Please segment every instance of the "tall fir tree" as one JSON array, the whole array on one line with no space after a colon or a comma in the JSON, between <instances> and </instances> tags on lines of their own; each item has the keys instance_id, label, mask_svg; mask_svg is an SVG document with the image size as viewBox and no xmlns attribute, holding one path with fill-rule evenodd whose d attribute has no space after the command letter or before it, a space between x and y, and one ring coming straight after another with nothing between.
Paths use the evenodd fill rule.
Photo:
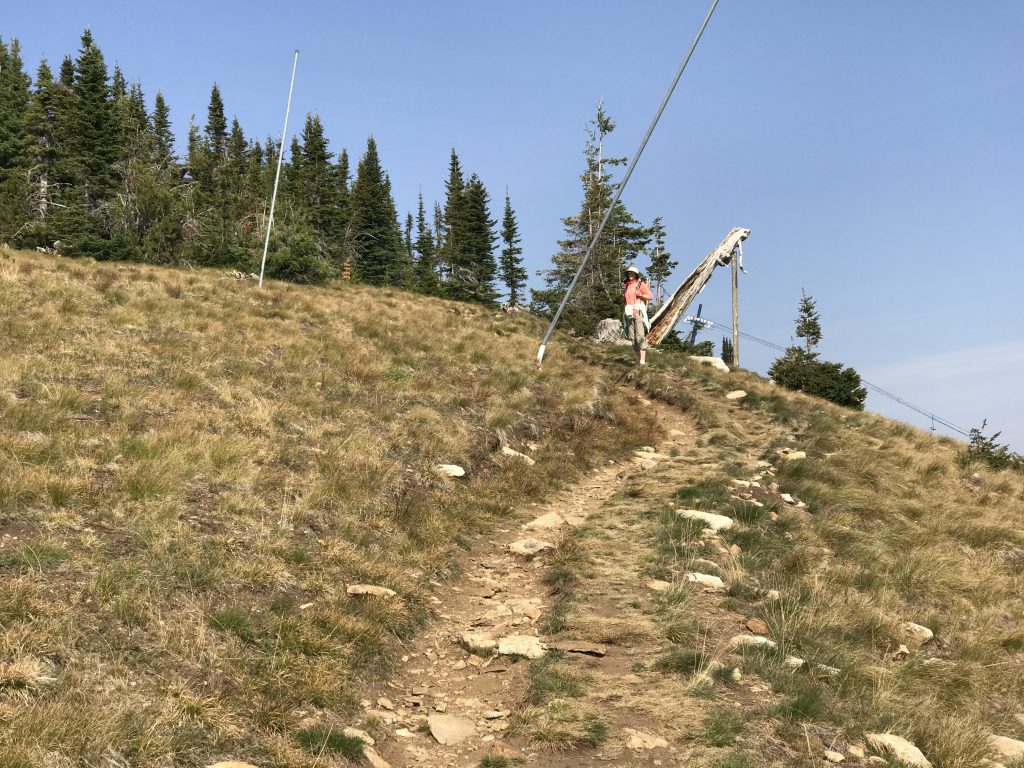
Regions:
<instances>
[{"instance_id":1,"label":"tall fir tree","mask_svg":"<svg viewBox=\"0 0 1024 768\"><path fill-rule=\"evenodd\" d=\"M567 236L559 242L560 250L552 258L552 268L539 272L548 287L533 291L533 303L539 311L552 315L563 298L603 218L610 207L615 188L609 168L625 163L625 158L607 158L604 153L605 138L614 130L614 124L599 104L596 116L588 130L585 151L585 168L580 178L583 186L583 200L579 214L563 219ZM608 221L576 286L575 292L563 314L563 326L582 334L591 334L600 320L620 316L622 311L621 287L625 267L642 253L650 238L649 230L638 223L620 200L611 211Z\"/></svg>"},{"instance_id":2,"label":"tall fir tree","mask_svg":"<svg viewBox=\"0 0 1024 768\"><path fill-rule=\"evenodd\" d=\"M211 90L207 120L204 130L208 146L211 153L218 161L226 154L228 122L226 118L224 104L218 84L214 83Z\"/></svg>"},{"instance_id":3,"label":"tall fir tree","mask_svg":"<svg viewBox=\"0 0 1024 768\"><path fill-rule=\"evenodd\" d=\"M816 301L801 288L802 296L798 308L798 317L796 323L796 336L805 340L805 350L807 355L813 355L815 347L821 342L822 332L820 321L820 315L816 309Z\"/></svg>"},{"instance_id":4,"label":"tall fir tree","mask_svg":"<svg viewBox=\"0 0 1024 768\"><path fill-rule=\"evenodd\" d=\"M650 251L650 259L648 274L657 305L663 304L664 299L664 284L679 263L671 259L671 254L666 247L665 240L666 232L661 216L655 218L650 229L651 242Z\"/></svg>"},{"instance_id":5,"label":"tall fir tree","mask_svg":"<svg viewBox=\"0 0 1024 768\"><path fill-rule=\"evenodd\" d=\"M175 152L174 147L174 137L170 115L170 110L162 93L158 89L155 98L152 122L152 130L156 155L159 162L165 166L170 166L174 161Z\"/></svg>"},{"instance_id":6,"label":"tall fir tree","mask_svg":"<svg viewBox=\"0 0 1024 768\"><path fill-rule=\"evenodd\" d=\"M27 198L29 194L29 186L24 172L29 160L25 144L24 131L26 115L30 99L29 91L31 80L25 72L17 39L13 39L9 45L0 38L0 237L5 239L20 229L28 214Z\"/></svg>"},{"instance_id":7,"label":"tall fir tree","mask_svg":"<svg viewBox=\"0 0 1024 768\"><path fill-rule=\"evenodd\" d=\"M513 306L518 306L523 297L528 276L527 272L523 265L521 242L517 222L508 191L506 191L505 204L501 235L503 245L500 256L500 276L506 287L508 294L508 303Z\"/></svg>"},{"instance_id":8,"label":"tall fir tree","mask_svg":"<svg viewBox=\"0 0 1024 768\"><path fill-rule=\"evenodd\" d=\"M418 203L416 221L416 238L414 242L415 258L415 289L429 295L437 294L438 284L436 269L436 254L434 236L426 219L423 196L421 191L418 197Z\"/></svg>"},{"instance_id":9,"label":"tall fir tree","mask_svg":"<svg viewBox=\"0 0 1024 768\"><path fill-rule=\"evenodd\" d=\"M494 248L497 237L494 231L496 223L489 215L489 196L483 183L475 173L466 182L454 223L449 223L449 232L454 235L458 248L452 252L453 259L450 263L450 276L445 288L446 296L458 300L475 301L488 304L496 301L497 293L494 285L497 269Z\"/></svg>"},{"instance_id":10,"label":"tall fir tree","mask_svg":"<svg viewBox=\"0 0 1024 768\"><path fill-rule=\"evenodd\" d=\"M28 176L30 182L28 211L30 218L38 222L45 222L50 211L51 187L57 156L57 143L55 119L56 111L56 95L52 72L45 57L38 66L34 88L25 115L23 136L29 169Z\"/></svg>"},{"instance_id":11,"label":"tall fir tree","mask_svg":"<svg viewBox=\"0 0 1024 768\"><path fill-rule=\"evenodd\" d=\"M452 276L454 265L462 261L462 245L459 241L458 227L461 220L461 210L464 200L465 183L459 159L453 147L450 155L449 176L445 184L446 196L443 212L443 217L439 225L438 234L441 241L438 250L440 273L443 289Z\"/></svg>"},{"instance_id":12,"label":"tall fir tree","mask_svg":"<svg viewBox=\"0 0 1024 768\"><path fill-rule=\"evenodd\" d=\"M414 224L413 215L407 212L403 236L403 243L405 248L407 259L412 264L415 260L415 256L412 236Z\"/></svg>"},{"instance_id":13,"label":"tall fir tree","mask_svg":"<svg viewBox=\"0 0 1024 768\"><path fill-rule=\"evenodd\" d=\"M406 275L404 268L405 256L393 201L390 192L390 183L382 169L375 140L371 135L367 142L367 149L358 165L356 178L352 186L349 202L351 237L356 251L353 266L354 278L373 285L398 285Z\"/></svg>"}]
</instances>

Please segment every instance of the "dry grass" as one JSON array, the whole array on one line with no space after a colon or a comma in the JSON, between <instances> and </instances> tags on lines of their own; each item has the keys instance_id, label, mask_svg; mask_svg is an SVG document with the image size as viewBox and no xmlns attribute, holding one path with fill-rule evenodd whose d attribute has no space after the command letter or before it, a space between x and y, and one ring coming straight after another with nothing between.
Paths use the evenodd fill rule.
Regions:
<instances>
[{"instance_id":1,"label":"dry grass","mask_svg":"<svg viewBox=\"0 0 1024 768\"><path fill-rule=\"evenodd\" d=\"M968 768L987 756L986 736L991 732L1024 740L1024 724L1013 715L1024 713L1024 481L1019 474L956 465L961 444L878 416L845 410L820 400L779 390L758 377L741 371L726 376L667 355L656 355L652 369L634 380L643 390L682 400L704 423L703 450L722 448L719 480L750 477L750 452L776 464L780 489L808 503L805 513L780 505L781 519L774 523L748 509L728 508L713 477L679 491L679 502L735 516L741 524L725 537L743 549L738 561L748 572L748 588L730 588L732 608L765 619L781 651L842 669L840 676L813 674L814 668L797 673L779 663L781 654L748 654L747 669L768 679L785 702L769 714L779 719L778 736L798 746L805 736L793 723L824 723L840 738L856 743L868 729L887 729L913 739L938 768ZM681 563L693 557L694 537L668 518L660 536L661 557ZM897 662L889 654L904 638L899 626L908 620L934 629L937 638ZM784 444L807 451L807 460L783 462L773 450ZM738 406L725 403L721 394L739 387L750 393ZM780 589L783 599L772 602L760 598L770 587Z\"/></svg>"},{"instance_id":2,"label":"dry grass","mask_svg":"<svg viewBox=\"0 0 1024 768\"><path fill-rule=\"evenodd\" d=\"M230 756L278 766L308 765L316 758L297 724L314 711L329 729L354 707L363 678L387 674L396 648L429 616L429 581L451 575L459 547L604 457L628 450L616 425L630 406L603 374L553 349L540 373L532 364L537 332L530 318L344 284L321 290L271 283L264 291L216 272L184 272L129 265L100 265L26 253L3 253L0 260L0 718L0 768L45 764L191 766ZM349 598L344 587L359 582L387 585L399 594L394 600ZM495 453L503 443L525 452L534 443L535 468ZM435 473L436 463L460 463L469 476L454 482Z\"/></svg>"}]
</instances>

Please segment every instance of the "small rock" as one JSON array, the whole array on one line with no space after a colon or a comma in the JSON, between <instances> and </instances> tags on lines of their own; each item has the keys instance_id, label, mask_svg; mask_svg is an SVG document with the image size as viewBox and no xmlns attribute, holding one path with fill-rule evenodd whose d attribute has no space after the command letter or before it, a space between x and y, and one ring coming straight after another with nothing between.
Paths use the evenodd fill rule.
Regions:
<instances>
[{"instance_id":1,"label":"small rock","mask_svg":"<svg viewBox=\"0 0 1024 768\"><path fill-rule=\"evenodd\" d=\"M739 479L734 478L731 481L734 486L742 488L747 488L751 487L751 482L746 480Z\"/></svg>"},{"instance_id":2,"label":"small rock","mask_svg":"<svg viewBox=\"0 0 1024 768\"><path fill-rule=\"evenodd\" d=\"M800 669L806 664L805 660L799 657L789 655L784 659L783 664L788 667L794 669Z\"/></svg>"},{"instance_id":3,"label":"small rock","mask_svg":"<svg viewBox=\"0 0 1024 768\"><path fill-rule=\"evenodd\" d=\"M575 653L601 657L605 656L607 652L607 646L585 641L567 640L562 641L554 641L547 644L550 649L557 650L568 653Z\"/></svg>"},{"instance_id":4,"label":"small rock","mask_svg":"<svg viewBox=\"0 0 1024 768\"><path fill-rule=\"evenodd\" d=\"M391 768L391 765L385 760L373 749L369 747L364 747L363 751L363 755L371 768Z\"/></svg>"},{"instance_id":5,"label":"small rock","mask_svg":"<svg viewBox=\"0 0 1024 768\"><path fill-rule=\"evenodd\" d=\"M726 394L725 397L728 400L738 400L743 398L747 396L747 393L743 390L735 390Z\"/></svg>"},{"instance_id":6,"label":"small rock","mask_svg":"<svg viewBox=\"0 0 1024 768\"><path fill-rule=\"evenodd\" d=\"M860 746L854 745L849 746L847 751L854 757L862 760L865 756L865 750Z\"/></svg>"},{"instance_id":7,"label":"small rock","mask_svg":"<svg viewBox=\"0 0 1024 768\"><path fill-rule=\"evenodd\" d=\"M723 581L720 577L696 572L688 572L686 575L687 580L692 583L696 583L708 588L719 590L725 589L725 585Z\"/></svg>"},{"instance_id":8,"label":"small rock","mask_svg":"<svg viewBox=\"0 0 1024 768\"><path fill-rule=\"evenodd\" d=\"M351 596L362 596L367 595L383 597L393 597L397 595L395 591L388 588L374 585L358 584L347 586L347 594Z\"/></svg>"},{"instance_id":9,"label":"small rock","mask_svg":"<svg viewBox=\"0 0 1024 768\"><path fill-rule=\"evenodd\" d=\"M534 519L523 526L527 529L538 529L547 530L561 527L565 522L561 515L555 512L551 512Z\"/></svg>"},{"instance_id":10,"label":"small rock","mask_svg":"<svg viewBox=\"0 0 1024 768\"><path fill-rule=\"evenodd\" d=\"M545 652L538 637L529 635L510 635L500 639L497 645L498 655L521 656L530 659L540 658Z\"/></svg>"},{"instance_id":11,"label":"small rock","mask_svg":"<svg viewBox=\"0 0 1024 768\"><path fill-rule=\"evenodd\" d=\"M377 701L377 705L381 708L388 711L393 711L395 708L393 702L389 699L385 697L380 697Z\"/></svg>"},{"instance_id":12,"label":"small rock","mask_svg":"<svg viewBox=\"0 0 1024 768\"><path fill-rule=\"evenodd\" d=\"M765 595L766 599L772 601L776 601L781 600L781 593L777 589L772 589L767 591Z\"/></svg>"},{"instance_id":13,"label":"small rock","mask_svg":"<svg viewBox=\"0 0 1024 768\"><path fill-rule=\"evenodd\" d=\"M792 451L783 455L783 458L788 461L803 459L807 457L806 451Z\"/></svg>"},{"instance_id":14,"label":"small rock","mask_svg":"<svg viewBox=\"0 0 1024 768\"><path fill-rule=\"evenodd\" d=\"M672 587L672 583L667 581L656 579L651 579L644 583L648 589L659 592L667 591Z\"/></svg>"},{"instance_id":15,"label":"small rock","mask_svg":"<svg viewBox=\"0 0 1024 768\"><path fill-rule=\"evenodd\" d=\"M730 369L729 368L720 357L708 356L698 356L690 355L689 359L701 364L707 364L724 373L729 373Z\"/></svg>"},{"instance_id":16,"label":"small rock","mask_svg":"<svg viewBox=\"0 0 1024 768\"><path fill-rule=\"evenodd\" d=\"M343 735L352 738L356 738L362 741L367 745L371 747L375 745L375 740L366 732L353 727L345 727L342 731Z\"/></svg>"},{"instance_id":17,"label":"small rock","mask_svg":"<svg viewBox=\"0 0 1024 768\"><path fill-rule=\"evenodd\" d=\"M989 735L989 746L1000 759L1010 762L1024 760L1024 741L1017 740L1007 737L995 735Z\"/></svg>"},{"instance_id":18,"label":"small rock","mask_svg":"<svg viewBox=\"0 0 1024 768\"><path fill-rule=\"evenodd\" d=\"M508 457L517 459L523 461L529 466L533 466L536 462L533 458L514 450L508 446L502 446L501 451L502 454Z\"/></svg>"},{"instance_id":19,"label":"small rock","mask_svg":"<svg viewBox=\"0 0 1024 768\"><path fill-rule=\"evenodd\" d=\"M728 529L732 527L734 523L733 519L727 516L698 510L677 510L677 514L685 518L705 522L711 530L718 531Z\"/></svg>"},{"instance_id":20,"label":"small rock","mask_svg":"<svg viewBox=\"0 0 1024 768\"><path fill-rule=\"evenodd\" d=\"M869 745L875 750L892 757L909 768L932 768L932 765L915 745L902 737L889 733L866 733L865 737Z\"/></svg>"},{"instance_id":21,"label":"small rock","mask_svg":"<svg viewBox=\"0 0 1024 768\"><path fill-rule=\"evenodd\" d=\"M627 744L628 748L636 750L647 750L668 747L668 742L664 738L642 731L627 727L623 729L629 737Z\"/></svg>"},{"instance_id":22,"label":"small rock","mask_svg":"<svg viewBox=\"0 0 1024 768\"><path fill-rule=\"evenodd\" d=\"M777 647L776 643L768 638L760 635L737 635L730 639L730 646L735 649L745 647L757 647L761 646L771 648Z\"/></svg>"},{"instance_id":23,"label":"small rock","mask_svg":"<svg viewBox=\"0 0 1024 768\"><path fill-rule=\"evenodd\" d=\"M739 557L742 553L742 549L736 544L732 544L729 549L730 555L734 557Z\"/></svg>"},{"instance_id":24,"label":"small rock","mask_svg":"<svg viewBox=\"0 0 1024 768\"><path fill-rule=\"evenodd\" d=\"M464 468L458 465L450 464L441 464L437 466L437 470L442 474L454 478L460 478L465 476L466 472Z\"/></svg>"},{"instance_id":25,"label":"small rock","mask_svg":"<svg viewBox=\"0 0 1024 768\"><path fill-rule=\"evenodd\" d=\"M731 679L735 682L740 682L743 678L742 670L738 667L734 667L730 675Z\"/></svg>"},{"instance_id":26,"label":"small rock","mask_svg":"<svg viewBox=\"0 0 1024 768\"><path fill-rule=\"evenodd\" d=\"M783 493L779 496L785 503L793 505L796 504L796 501L792 495L788 493Z\"/></svg>"},{"instance_id":27,"label":"small rock","mask_svg":"<svg viewBox=\"0 0 1024 768\"><path fill-rule=\"evenodd\" d=\"M508 712L497 710L488 710L483 713L483 718L487 720L492 720L499 719L507 717Z\"/></svg>"},{"instance_id":28,"label":"small rock","mask_svg":"<svg viewBox=\"0 0 1024 768\"><path fill-rule=\"evenodd\" d=\"M653 469L657 466L657 462L651 459L645 459L640 462L640 467L644 470L649 470Z\"/></svg>"},{"instance_id":29,"label":"small rock","mask_svg":"<svg viewBox=\"0 0 1024 768\"><path fill-rule=\"evenodd\" d=\"M529 557L545 550L554 548L551 543L533 538L527 538L515 541L508 545L509 552L516 554Z\"/></svg>"},{"instance_id":30,"label":"small rock","mask_svg":"<svg viewBox=\"0 0 1024 768\"><path fill-rule=\"evenodd\" d=\"M395 732L396 736L404 738L415 738L416 734L407 728L398 728Z\"/></svg>"},{"instance_id":31,"label":"small rock","mask_svg":"<svg viewBox=\"0 0 1024 768\"><path fill-rule=\"evenodd\" d=\"M898 662L906 660L910 656L910 652L908 648L905 644L901 644L887 656L892 661Z\"/></svg>"},{"instance_id":32,"label":"small rock","mask_svg":"<svg viewBox=\"0 0 1024 768\"><path fill-rule=\"evenodd\" d=\"M433 714L426 719L431 734L438 743L447 746L458 744L468 738L476 732L474 722L466 718L448 714Z\"/></svg>"},{"instance_id":33,"label":"small rock","mask_svg":"<svg viewBox=\"0 0 1024 768\"><path fill-rule=\"evenodd\" d=\"M491 653L496 649L498 644L496 640L484 633L480 632L465 631L460 635L459 640L460 644L468 651L472 652ZM462 667L466 667L464 661Z\"/></svg>"},{"instance_id":34,"label":"small rock","mask_svg":"<svg viewBox=\"0 0 1024 768\"><path fill-rule=\"evenodd\" d=\"M769 627L764 621L758 618L752 618L747 620L745 624L746 628L753 633L759 635L767 635L769 632Z\"/></svg>"},{"instance_id":35,"label":"small rock","mask_svg":"<svg viewBox=\"0 0 1024 768\"><path fill-rule=\"evenodd\" d=\"M824 751L824 756L826 760L832 763L840 763L845 760L845 756L843 754L830 750Z\"/></svg>"},{"instance_id":36,"label":"small rock","mask_svg":"<svg viewBox=\"0 0 1024 768\"><path fill-rule=\"evenodd\" d=\"M905 622L900 625L901 631L908 640L919 646L926 644L935 637L932 630L922 625L911 622Z\"/></svg>"}]
</instances>

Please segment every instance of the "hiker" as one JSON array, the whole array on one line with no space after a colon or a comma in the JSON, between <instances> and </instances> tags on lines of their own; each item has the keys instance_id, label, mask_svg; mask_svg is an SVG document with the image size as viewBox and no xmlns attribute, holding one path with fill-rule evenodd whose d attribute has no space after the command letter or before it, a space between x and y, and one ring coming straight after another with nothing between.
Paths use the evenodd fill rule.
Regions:
<instances>
[{"instance_id":1,"label":"hiker","mask_svg":"<svg viewBox=\"0 0 1024 768\"><path fill-rule=\"evenodd\" d=\"M639 272L636 267L631 265L626 270L626 279L624 289L624 322L626 337L631 341L634 351L637 355L639 365L646 365L646 354L648 347L645 336L650 327L646 302L651 300L653 296L650 287L640 280Z\"/></svg>"}]
</instances>

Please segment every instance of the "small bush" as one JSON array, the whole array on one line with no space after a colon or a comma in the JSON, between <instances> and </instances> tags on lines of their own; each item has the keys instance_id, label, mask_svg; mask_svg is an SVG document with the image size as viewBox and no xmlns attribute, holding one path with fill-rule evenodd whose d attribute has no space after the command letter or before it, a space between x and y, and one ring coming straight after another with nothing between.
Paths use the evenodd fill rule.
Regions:
<instances>
[{"instance_id":1,"label":"small bush","mask_svg":"<svg viewBox=\"0 0 1024 768\"><path fill-rule=\"evenodd\" d=\"M818 360L816 353L808 353L800 348L790 347L783 356L775 361L769 371L770 378L778 384L789 389L820 397L840 405L858 410L863 410L868 391L862 386L859 374L851 367L844 368L842 364Z\"/></svg>"},{"instance_id":2,"label":"small bush","mask_svg":"<svg viewBox=\"0 0 1024 768\"><path fill-rule=\"evenodd\" d=\"M1014 471L1024 473L1024 456L1011 452L1008 445L999 445L995 440L1002 434L998 431L990 436L984 436L984 430L987 425L987 420L983 420L981 427L971 429L967 448L958 454L957 459L958 464L962 469L977 461L995 470L1010 469Z\"/></svg>"}]
</instances>

